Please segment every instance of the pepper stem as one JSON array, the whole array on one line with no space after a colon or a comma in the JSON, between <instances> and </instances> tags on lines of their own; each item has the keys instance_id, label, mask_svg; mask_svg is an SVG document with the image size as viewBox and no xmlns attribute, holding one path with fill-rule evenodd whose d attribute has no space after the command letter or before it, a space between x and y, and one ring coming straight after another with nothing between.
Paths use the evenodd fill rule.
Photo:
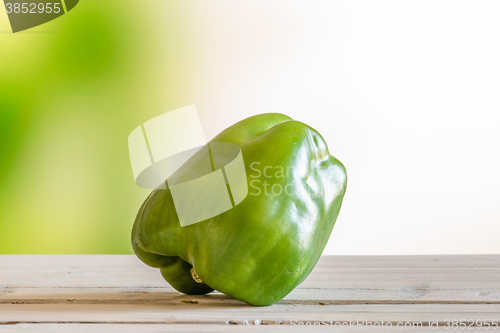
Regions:
<instances>
[{"instance_id":1,"label":"pepper stem","mask_svg":"<svg viewBox=\"0 0 500 333\"><path fill-rule=\"evenodd\" d=\"M191 274L192 277L195 282L198 283L202 284L203 282L199 276L197 274L194 269L194 268L193 266L190 270Z\"/></svg>"}]
</instances>

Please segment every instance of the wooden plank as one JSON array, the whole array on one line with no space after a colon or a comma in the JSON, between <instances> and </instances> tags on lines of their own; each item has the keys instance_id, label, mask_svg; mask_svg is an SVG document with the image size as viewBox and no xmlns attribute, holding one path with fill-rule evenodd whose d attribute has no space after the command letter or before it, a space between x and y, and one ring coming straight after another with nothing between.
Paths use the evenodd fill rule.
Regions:
<instances>
[{"instance_id":1,"label":"wooden plank","mask_svg":"<svg viewBox=\"0 0 500 333\"><path fill-rule=\"evenodd\" d=\"M295 290L279 303L283 304L325 305L361 304L500 304L497 294L498 290L488 288L464 290L436 289L415 285L402 288L386 289L353 288L345 289L326 288L306 289L299 288ZM0 296L0 304L52 304L56 303L65 304L132 304L155 303L165 305L169 304L174 305L186 299L187 296L169 288L151 288L145 287L123 288L109 288L6 288ZM206 305L215 304L221 301L228 303L241 305L245 304L219 293L215 292L202 296L189 296L189 299Z\"/></svg>"},{"instance_id":2,"label":"wooden plank","mask_svg":"<svg viewBox=\"0 0 500 333\"><path fill-rule=\"evenodd\" d=\"M422 322L425 330L429 322L440 321L440 331L447 320L500 320L500 256L451 256L323 257L306 281L278 304L268 307L254 307L219 293L193 297L176 292L163 279L157 270L144 265L134 256L0 256L0 325L0 330L33 330L74 331L73 327L91 326L104 331L114 327L122 332L132 327L143 327L156 332L167 327L180 330L225 331L235 325L241 331L245 325L258 323L277 328L295 329L297 323L329 322L334 323L365 321L390 323L395 326L400 322ZM321 329L332 329L333 325L323 325ZM354 330L365 330L370 328L356 326Z\"/></svg>"},{"instance_id":3,"label":"wooden plank","mask_svg":"<svg viewBox=\"0 0 500 333\"><path fill-rule=\"evenodd\" d=\"M273 325L279 324L286 325L318 321L347 322L391 322L394 327L399 322L420 322L424 325L430 321L439 321L442 327L445 320L495 320L500 324L500 305L496 304L448 304L362 305L329 305L319 306L297 305L283 305L279 304L267 307L238 306L220 302L220 304L207 306L201 304L183 303L175 306L156 304L127 305L117 304L77 304L73 305L59 304L32 304L0 305L0 323L18 322L23 323L120 323L137 324L141 323L160 324L211 324L216 325L252 323L258 321Z\"/></svg>"},{"instance_id":4,"label":"wooden plank","mask_svg":"<svg viewBox=\"0 0 500 333\"><path fill-rule=\"evenodd\" d=\"M2 332L49 332L80 333L97 332L118 333L137 332L144 333L187 332L211 332L215 333L234 332L275 332L279 333L298 332L308 332L341 331L341 328L336 329L335 326L320 325L312 326L272 325L202 325L162 324L16 324L6 327L1 327ZM442 326L437 328L424 327L418 330L418 332L438 332L451 331ZM342 330L352 332L366 332L371 330L361 326Z\"/></svg>"},{"instance_id":5,"label":"wooden plank","mask_svg":"<svg viewBox=\"0 0 500 333\"><path fill-rule=\"evenodd\" d=\"M500 303L500 256L432 256L403 258L395 257L323 257L309 277L284 300L285 303L315 304L321 303L330 304L445 303ZM177 302L184 296L172 289L161 277L158 270L145 265L133 256L0 256L0 303L48 303L73 301L83 303L113 302L118 303L137 303L155 301L162 303ZM218 301L224 296L219 294L210 294L209 298ZM206 301L205 297L197 300Z\"/></svg>"}]
</instances>

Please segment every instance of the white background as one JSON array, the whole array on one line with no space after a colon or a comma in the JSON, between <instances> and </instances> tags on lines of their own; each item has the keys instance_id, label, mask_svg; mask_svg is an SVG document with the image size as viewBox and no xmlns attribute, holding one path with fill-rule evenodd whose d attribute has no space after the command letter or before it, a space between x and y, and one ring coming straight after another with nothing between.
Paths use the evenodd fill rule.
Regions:
<instances>
[{"instance_id":1,"label":"white background","mask_svg":"<svg viewBox=\"0 0 500 333\"><path fill-rule=\"evenodd\" d=\"M346 165L349 182L342 210L324 254L465 254L500 253L500 207L500 160L498 150L500 138L500 1L234 1L198 2L187 15L192 20L191 33L199 36L197 47L202 54L196 69L204 74L205 93L195 101L208 139L235 122L254 114L269 112L284 113L317 129L327 141L331 153Z\"/></svg>"}]
</instances>

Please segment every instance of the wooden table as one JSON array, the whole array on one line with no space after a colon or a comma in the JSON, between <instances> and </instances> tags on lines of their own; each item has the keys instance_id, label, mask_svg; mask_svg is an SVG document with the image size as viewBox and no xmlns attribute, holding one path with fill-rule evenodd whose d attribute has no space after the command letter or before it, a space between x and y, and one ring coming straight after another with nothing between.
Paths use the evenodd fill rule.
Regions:
<instances>
[{"instance_id":1,"label":"wooden table","mask_svg":"<svg viewBox=\"0 0 500 333\"><path fill-rule=\"evenodd\" d=\"M461 321L467 326L485 322L490 325L489 331L500 332L500 327L494 328L495 322L500 324L500 255L466 256L323 256L309 277L280 303L267 307L253 307L219 293L200 296L189 296L176 292L161 277L159 271L143 264L133 255L56 255L0 256L0 332L36 331L45 332L169 332L284 331L369 331L382 328L392 331L414 329L421 331L455 331L461 329L453 326L453 320ZM478 330L477 325L466 328Z\"/></svg>"}]
</instances>

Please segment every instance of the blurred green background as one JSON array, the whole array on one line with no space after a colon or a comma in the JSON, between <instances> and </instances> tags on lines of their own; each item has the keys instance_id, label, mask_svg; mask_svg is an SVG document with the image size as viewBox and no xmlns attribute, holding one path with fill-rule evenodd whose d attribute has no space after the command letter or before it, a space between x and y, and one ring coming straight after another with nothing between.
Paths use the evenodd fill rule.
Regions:
<instances>
[{"instance_id":1,"label":"blurred green background","mask_svg":"<svg viewBox=\"0 0 500 333\"><path fill-rule=\"evenodd\" d=\"M495 152L499 141L500 38L499 3L493 1L480 4L443 2L421 5L400 2L252 0L156 0L116 1L83 0L68 14L33 29L12 34L3 4L0 0L0 253L131 253L130 232L136 212L149 191L135 186L128 153L128 136L138 125L168 111L195 104L207 140L244 117L266 112L280 112L310 125L323 135L332 155L340 159L348 169L350 187L325 254L367 255L498 253L499 211L497 207L500 158Z\"/></svg>"},{"instance_id":2,"label":"blurred green background","mask_svg":"<svg viewBox=\"0 0 500 333\"><path fill-rule=\"evenodd\" d=\"M166 111L194 103L192 97L182 93L188 85L194 88L192 66L189 61L194 55L189 30L184 30L187 22L182 16L183 9L178 2L161 2L163 17L155 17L159 2L136 2L83 0L69 13L56 20L23 32L12 34L6 13L0 15L0 254L56 253L132 253L129 240L131 228L136 212L149 191L135 186L128 156L127 137L134 128L145 121Z\"/></svg>"}]
</instances>

